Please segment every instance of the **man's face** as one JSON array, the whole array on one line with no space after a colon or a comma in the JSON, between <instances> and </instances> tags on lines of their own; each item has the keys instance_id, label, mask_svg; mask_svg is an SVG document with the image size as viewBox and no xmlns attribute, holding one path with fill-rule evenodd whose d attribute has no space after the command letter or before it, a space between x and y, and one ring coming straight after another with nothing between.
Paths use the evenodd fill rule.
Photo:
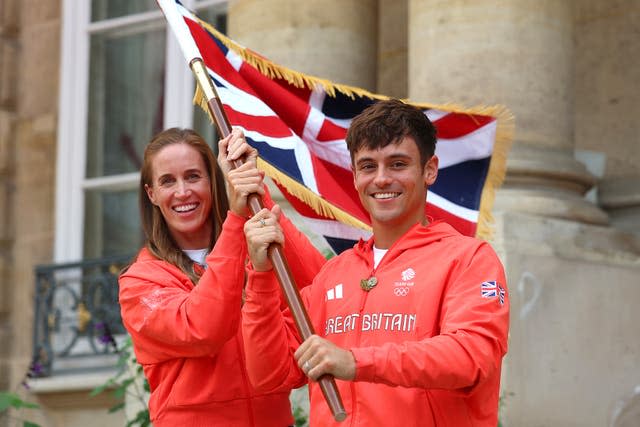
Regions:
<instances>
[{"instance_id":1,"label":"man's face","mask_svg":"<svg viewBox=\"0 0 640 427\"><path fill-rule=\"evenodd\" d=\"M354 153L354 182L363 206L369 212L374 230L382 226L402 234L416 223L422 221L425 217L427 187L433 183L437 177L438 159L434 154L422 168L420 161L420 155L417 145L412 137L406 136L397 143L393 143L379 149L369 149L364 147Z\"/></svg>"}]
</instances>

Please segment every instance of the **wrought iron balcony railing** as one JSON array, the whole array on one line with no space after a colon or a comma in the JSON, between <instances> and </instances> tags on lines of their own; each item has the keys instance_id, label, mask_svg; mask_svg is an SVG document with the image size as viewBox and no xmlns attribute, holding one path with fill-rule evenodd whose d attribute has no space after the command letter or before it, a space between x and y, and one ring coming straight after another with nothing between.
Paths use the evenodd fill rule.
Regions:
<instances>
[{"instance_id":1,"label":"wrought iron balcony railing","mask_svg":"<svg viewBox=\"0 0 640 427\"><path fill-rule=\"evenodd\" d=\"M120 270L130 262L133 256L120 256L79 262L35 266L35 313L33 343L34 352L31 372L31 376L48 376L55 374L89 371L112 368L117 360L117 342L126 337L126 332L121 322L117 280Z\"/></svg>"}]
</instances>

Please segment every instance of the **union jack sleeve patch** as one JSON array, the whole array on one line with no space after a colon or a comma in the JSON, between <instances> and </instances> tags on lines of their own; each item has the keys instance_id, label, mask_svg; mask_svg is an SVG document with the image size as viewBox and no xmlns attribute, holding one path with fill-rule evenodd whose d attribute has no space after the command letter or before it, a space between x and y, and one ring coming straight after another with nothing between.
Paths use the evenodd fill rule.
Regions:
<instances>
[{"instance_id":1,"label":"union jack sleeve patch","mask_svg":"<svg viewBox=\"0 0 640 427\"><path fill-rule=\"evenodd\" d=\"M481 296L484 298L493 298L498 297L501 305L503 305L505 301L506 292L504 288L495 281L486 281L481 283Z\"/></svg>"}]
</instances>

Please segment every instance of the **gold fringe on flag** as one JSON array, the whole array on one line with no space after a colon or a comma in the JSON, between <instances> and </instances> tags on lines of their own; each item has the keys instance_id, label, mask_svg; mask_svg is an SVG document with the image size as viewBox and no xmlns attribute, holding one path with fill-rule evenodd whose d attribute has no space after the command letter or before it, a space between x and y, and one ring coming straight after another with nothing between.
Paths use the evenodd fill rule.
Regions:
<instances>
[{"instance_id":1,"label":"gold fringe on flag","mask_svg":"<svg viewBox=\"0 0 640 427\"><path fill-rule=\"evenodd\" d=\"M467 108L454 104L442 104L416 103L404 98L403 101L424 109L432 109L463 114L489 116L497 119L497 126L490 166L482 193L476 232L476 237L489 241L493 236L494 222L492 211L496 191L502 185L506 172L506 158L512 142L515 126L515 120L512 114L505 106L499 105ZM335 97L337 92L353 99L357 96L381 100L389 99L390 97L373 93L361 88L335 83L329 80L305 74L277 64L238 44L221 33L208 23L198 18L199 24L211 33L227 47L240 56L244 61L258 70L269 79L283 79L295 87L312 89L321 88L330 96ZM289 193L295 196L310 206L319 214L371 232L371 227L343 210L333 205L301 184L259 158L257 166L275 181L287 189ZM204 111L208 112L207 102L199 87L195 88L194 103L200 106Z\"/></svg>"},{"instance_id":2,"label":"gold fringe on flag","mask_svg":"<svg viewBox=\"0 0 640 427\"><path fill-rule=\"evenodd\" d=\"M371 227L367 224L359 220L348 213L338 208L317 195L300 183L286 175L270 164L259 157L257 163L258 168L264 171L270 177L279 184L285 187L287 191L295 196L311 207L316 213L335 219L343 223L369 231L371 231Z\"/></svg>"}]
</instances>

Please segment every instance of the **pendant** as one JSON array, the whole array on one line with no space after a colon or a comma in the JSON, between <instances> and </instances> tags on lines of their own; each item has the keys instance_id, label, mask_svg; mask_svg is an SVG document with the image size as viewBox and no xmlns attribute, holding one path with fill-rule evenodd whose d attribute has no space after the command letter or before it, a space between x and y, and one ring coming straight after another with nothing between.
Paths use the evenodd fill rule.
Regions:
<instances>
[{"instance_id":1,"label":"pendant","mask_svg":"<svg viewBox=\"0 0 640 427\"><path fill-rule=\"evenodd\" d=\"M372 289L377 285L377 278L373 276L367 279L361 279L360 284L361 288L365 291L369 292Z\"/></svg>"}]
</instances>

